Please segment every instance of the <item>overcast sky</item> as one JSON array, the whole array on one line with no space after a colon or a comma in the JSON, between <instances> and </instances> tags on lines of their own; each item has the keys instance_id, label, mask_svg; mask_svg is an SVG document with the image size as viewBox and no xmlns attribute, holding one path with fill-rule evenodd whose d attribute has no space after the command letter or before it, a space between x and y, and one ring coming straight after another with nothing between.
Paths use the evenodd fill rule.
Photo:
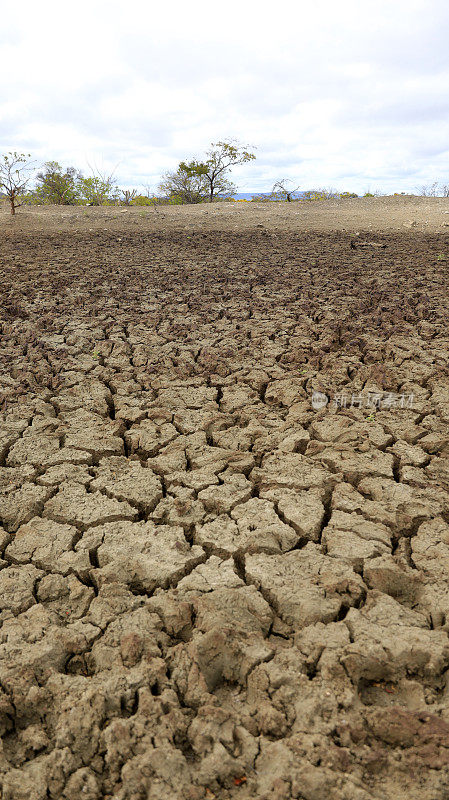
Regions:
<instances>
[{"instance_id":1,"label":"overcast sky","mask_svg":"<svg viewBox=\"0 0 449 800\"><path fill-rule=\"evenodd\" d=\"M39 162L52 159L87 170L89 164L108 171L114 169L121 186L150 185L154 190L163 172L175 167L181 159L202 155L211 142L231 136L256 147L257 160L233 171L240 191L267 191L278 178L290 177L302 188L332 187L342 190L416 191L416 187L438 180L449 183L449 1L443 0L280 0L264 5L258 0L208 0L78 0L74 3L23 0L2 8L0 39L0 150L30 151Z\"/></svg>"}]
</instances>

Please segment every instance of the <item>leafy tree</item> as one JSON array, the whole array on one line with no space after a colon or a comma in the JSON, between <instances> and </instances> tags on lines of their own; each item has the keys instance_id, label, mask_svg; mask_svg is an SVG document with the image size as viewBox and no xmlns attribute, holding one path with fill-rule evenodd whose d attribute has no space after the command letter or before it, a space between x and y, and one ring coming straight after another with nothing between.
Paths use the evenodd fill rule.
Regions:
<instances>
[{"instance_id":1,"label":"leafy tree","mask_svg":"<svg viewBox=\"0 0 449 800\"><path fill-rule=\"evenodd\" d=\"M189 162L180 162L176 172L166 174L159 188L164 193L169 197L176 198L185 203L195 203L202 202L207 199L212 203L216 197L228 197L235 193L237 187L227 178L232 167L255 159L255 155L246 148L233 140L212 143L211 148L206 154L207 158L203 161L193 159Z\"/></svg>"},{"instance_id":2,"label":"leafy tree","mask_svg":"<svg viewBox=\"0 0 449 800\"><path fill-rule=\"evenodd\" d=\"M119 200L119 191L115 180L112 174L108 175L94 172L91 176L86 177L82 176L78 179L77 186L81 199L88 205L96 206L113 204Z\"/></svg>"},{"instance_id":3,"label":"leafy tree","mask_svg":"<svg viewBox=\"0 0 449 800\"><path fill-rule=\"evenodd\" d=\"M14 151L6 154L0 157L0 189L2 189L10 204L11 215L15 215L15 209L22 204L16 201L24 197L27 186L32 177L33 165L29 162L30 154L18 153Z\"/></svg>"},{"instance_id":4,"label":"leafy tree","mask_svg":"<svg viewBox=\"0 0 449 800\"><path fill-rule=\"evenodd\" d=\"M54 161L49 161L44 164L44 171L38 173L37 178L36 195L42 202L59 205L73 205L77 203L79 196L78 182L82 179L81 173L73 167L69 167L64 171L58 162Z\"/></svg>"},{"instance_id":5,"label":"leafy tree","mask_svg":"<svg viewBox=\"0 0 449 800\"><path fill-rule=\"evenodd\" d=\"M190 204L199 203L205 200L208 194L208 190L203 167L199 162L193 160L189 163L183 162L180 163L176 172L169 172L164 175L159 187L160 192L171 200L175 202Z\"/></svg>"},{"instance_id":6,"label":"leafy tree","mask_svg":"<svg viewBox=\"0 0 449 800\"><path fill-rule=\"evenodd\" d=\"M213 202L215 195L225 196L229 196L235 193L236 189L235 185L229 181L228 175L232 167L254 160L257 157L244 146L235 140L226 140L211 144L211 148L208 152L206 161L198 164L198 166L208 185L208 193L209 201Z\"/></svg>"}]
</instances>

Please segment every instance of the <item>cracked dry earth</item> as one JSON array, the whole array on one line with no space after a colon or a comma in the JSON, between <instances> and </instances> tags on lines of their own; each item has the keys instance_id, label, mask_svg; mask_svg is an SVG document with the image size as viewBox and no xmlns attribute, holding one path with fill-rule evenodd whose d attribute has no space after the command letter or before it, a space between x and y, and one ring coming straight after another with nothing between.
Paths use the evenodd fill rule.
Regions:
<instances>
[{"instance_id":1,"label":"cracked dry earth","mask_svg":"<svg viewBox=\"0 0 449 800\"><path fill-rule=\"evenodd\" d=\"M8 231L2 242L0 477L0 673L1 775L3 800L226 800L365 800L387 798L433 800L449 798L449 408L447 276L447 236L395 233L376 236L386 248L351 249L349 234L258 230L249 231L190 231L38 233ZM413 407L371 412L362 408L312 410L311 391L413 393Z\"/></svg>"}]
</instances>

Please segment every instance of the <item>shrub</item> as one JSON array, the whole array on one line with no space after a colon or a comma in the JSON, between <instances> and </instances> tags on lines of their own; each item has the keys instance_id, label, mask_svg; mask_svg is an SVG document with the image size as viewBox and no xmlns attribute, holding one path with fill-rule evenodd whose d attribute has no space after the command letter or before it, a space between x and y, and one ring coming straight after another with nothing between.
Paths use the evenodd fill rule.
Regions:
<instances>
[{"instance_id":1,"label":"shrub","mask_svg":"<svg viewBox=\"0 0 449 800\"><path fill-rule=\"evenodd\" d=\"M323 190L308 190L303 192L302 199L305 201L319 201L329 199L329 193Z\"/></svg>"},{"instance_id":2,"label":"shrub","mask_svg":"<svg viewBox=\"0 0 449 800\"><path fill-rule=\"evenodd\" d=\"M132 199L131 204L133 206L153 206L157 203L159 199L154 196L152 197L144 195L137 195Z\"/></svg>"}]
</instances>

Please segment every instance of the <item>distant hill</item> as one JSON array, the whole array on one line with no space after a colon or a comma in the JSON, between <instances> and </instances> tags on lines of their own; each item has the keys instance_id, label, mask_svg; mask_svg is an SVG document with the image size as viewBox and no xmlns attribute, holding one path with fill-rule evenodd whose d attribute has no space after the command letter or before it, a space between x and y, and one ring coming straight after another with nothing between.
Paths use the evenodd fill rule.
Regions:
<instances>
[{"instance_id":1,"label":"distant hill","mask_svg":"<svg viewBox=\"0 0 449 800\"><path fill-rule=\"evenodd\" d=\"M246 199L250 200L253 196L259 196L263 194L268 194L268 190L266 193L258 192L252 192L250 193L246 192L240 193L236 193L233 197L233 198L238 199Z\"/></svg>"},{"instance_id":2,"label":"distant hill","mask_svg":"<svg viewBox=\"0 0 449 800\"><path fill-rule=\"evenodd\" d=\"M265 195L270 193L270 189L265 192L247 192L237 193L232 197L235 199L246 199L250 200L252 197L261 196Z\"/></svg>"},{"instance_id":3,"label":"distant hill","mask_svg":"<svg viewBox=\"0 0 449 800\"><path fill-rule=\"evenodd\" d=\"M250 200L254 197L262 196L270 194L270 190L269 189L264 192L249 192L237 193L232 197L235 199L245 199ZM303 192L295 192L294 197L300 197Z\"/></svg>"}]
</instances>

